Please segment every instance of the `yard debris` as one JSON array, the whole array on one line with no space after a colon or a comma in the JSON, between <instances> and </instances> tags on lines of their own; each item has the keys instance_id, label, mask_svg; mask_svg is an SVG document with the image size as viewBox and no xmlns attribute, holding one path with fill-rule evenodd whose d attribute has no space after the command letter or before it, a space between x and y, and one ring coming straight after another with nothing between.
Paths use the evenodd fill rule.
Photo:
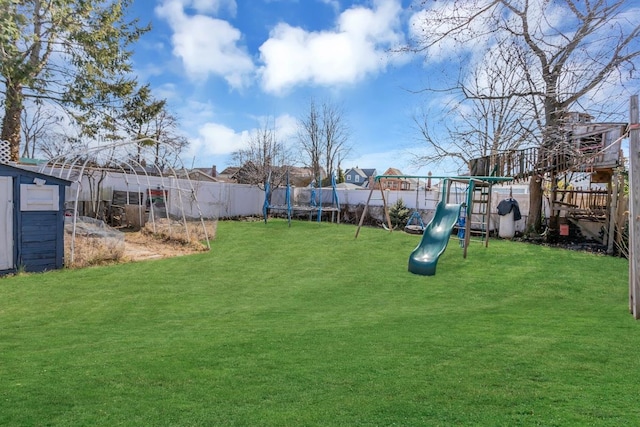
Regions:
<instances>
[{"instance_id":1,"label":"yard debris","mask_svg":"<svg viewBox=\"0 0 640 427\"><path fill-rule=\"evenodd\" d=\"M72 224L70 220L66 227L65 246L65 268L80 268L88 266L172 257L206 251L210 248L205 243L201 243L207 239L214 240L217 228L217 221L204 221L204 227L202 222L196 221L184 223L177 221L162 219L146 224L140 231L135 231L125 228L118 229L110 227L101 221L90 218L82 217L77 220L73 263L71 261Z\"/></svg>"},{"instance_id":2,"label":"yard debris","mask_svg":"<svg viewBox=\"0 0 640 427\"><path fill-rule=\"evenodd\" d=\"M107 225L102 221L88 217L77 217L75 224L75 238L73 238L74 230L73 218L69 217L65 217L65 254L64 258L66 267L81 267L111 262L118 261L123 257L125 250L125 238L124 233ZM71 262L71 253L72 243L74 253L73 262Z\"/></svg>"}]
</instances>

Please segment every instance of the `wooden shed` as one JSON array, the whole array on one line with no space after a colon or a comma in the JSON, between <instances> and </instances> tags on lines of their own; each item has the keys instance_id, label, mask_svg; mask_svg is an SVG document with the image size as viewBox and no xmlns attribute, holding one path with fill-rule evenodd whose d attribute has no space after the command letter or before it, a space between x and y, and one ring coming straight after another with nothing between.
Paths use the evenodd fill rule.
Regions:
<instances>
[{"instance_id":1,"label":"wooden shed","mask_svg":"<svg viewBox=\"0 0 640 427\"><path fill-rule=\"evenodd\" d=\"M71 184L69 181L7 164L0 164L0 276L18 271L37 272L62 268L64 264L64 222L65 188Z\"/></svg>"}]
</instances>

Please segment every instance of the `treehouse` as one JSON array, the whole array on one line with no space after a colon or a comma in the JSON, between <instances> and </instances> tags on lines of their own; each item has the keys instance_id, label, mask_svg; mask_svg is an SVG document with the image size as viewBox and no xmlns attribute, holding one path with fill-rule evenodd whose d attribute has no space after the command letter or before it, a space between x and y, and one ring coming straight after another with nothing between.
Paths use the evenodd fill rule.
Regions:
<instances>
[{"instance_id":1,"label":"treehouse","mask_svg":"<svg viewBox=\"0 0 640 427\"><path fill-rule=\"evenodd\" d=\"M482 176L504 176L523 181L537 175L544 179L544 190L550 214L548 223L549 233L553 235L568 236L571 230L579 230L585 235L612 247L614 231L624 219L624 206L618 202L623 188L618 181L617 170L625 164L621 145L627 131L627 123L593 123L590 115L579 113L567 113L564 118L564 123L558 132L553 148L537 147L506 151L475 159L470 162L470 174Z\"/></svg>"}]
</instances>

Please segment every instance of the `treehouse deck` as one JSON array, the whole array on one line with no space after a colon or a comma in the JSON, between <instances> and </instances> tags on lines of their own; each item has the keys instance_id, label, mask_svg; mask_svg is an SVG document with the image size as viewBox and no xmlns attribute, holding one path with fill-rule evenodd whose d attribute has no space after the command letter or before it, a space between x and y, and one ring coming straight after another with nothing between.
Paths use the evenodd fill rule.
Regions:
<instances>
[{"instance_id":1,"label":"treehouse deck","mask_svg":"<svg viewBox=\"0 0 640 427\"><path fill-rule=\"evenodd\" d=\"M515 180L525 180L534 175L539 175L549 173L559 174L567 172L608 172L621 165L621 141L627 125L622 123L592 123L573 126L566 132L564 140L552 149L548 149L537 147L505 151L473 159L470 163L470 175L477 176L492 176L511 177Z\"/></svg>"},{"instance_id":2,"label":"treehouse deck","mask_svg":"<svg viewBox=\"0 0 640 427\"><path fill-rule=\"evenodd\" d=\"M552 150L538 147L504 151L475 159L470 162L470 175L512 177L515 182L528 180L534 176L543 177L548 183L545 189L551 214L547 224L551 233L559 233L561 225L572 223L578 225L585 235L605 243L621 226L625 216L620 214L620 208L617 202L620 186L619 181L614 185L615 170L624 164L621 143L627 131L627 123L600 123L577 122L564 125L561 139ZM588 188L572 188L574 178L576 174L588 177L589 183Z\"/></svg>"}]
</instances>

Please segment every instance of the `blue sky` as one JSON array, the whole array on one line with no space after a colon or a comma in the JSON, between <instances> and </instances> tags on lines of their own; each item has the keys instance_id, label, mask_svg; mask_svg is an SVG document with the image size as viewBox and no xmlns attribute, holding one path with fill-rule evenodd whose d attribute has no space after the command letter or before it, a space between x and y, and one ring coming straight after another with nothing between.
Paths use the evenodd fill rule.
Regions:
<instances>
[{"instance_id":1,"label":"blue sky","mask_svg":"<svg viewBox=\"0 0 640 427\"><path fill-rule=\"evenodd\" d=\"M131 12L144 23L151 22L153 28L135 45L134 66L141 82L150 82L156 97L167 99L171 110L177 114L192 145L182 158L186 166L209 167L215 164L219 171L232 164L229 154L243 146L252 130L266 117L274 118L280 138L294 143L295 122L307 107L310 99L325 100L342 107L351 132L352 153L341 164L343 169L355 166L378 169L380 174L389 167L396 167L407 173L421 172L409 166L409 152L415 145L415 132L411 130L411 114L422 100L406 89L420 89L423 70L422 58L392 53L392 49L406 40L411 9L411 1L389 0L356 1L304 0L149 0L134 2Z\"/></svg>"},{"instance_id":2,"label":"blue sky","mask_svg":"<svg viewBox=\"0 0 640 427\"><path fill-rule=\"evenodd\" d=\"M251 133L266 118L274 119L280 140L294 144L297 121L308 107L310 98L340 106L351 131L352 153L340 163L344 170L351 167L376 168L380 174L391 166L407 174L458 173L455 166L425 165L420 169L410 166L411 154L423 149L411 117L422 108L436 110L447 102L446 95L433 92L413 93L429 85L436 86L454 77L467 62L477 60L496 47L490 29L481 29L486 39L476 37L465 43L448 39L429 49L428 57L394 51L411 37L411 29L419 29L424 6L420 0L135 0L130 13L154 28L135 45L134 66L141 83L150 83L156 97L167 99L170 110L178 116L191 145L183 157L184 166L206 167L217 166L219 171L232 164L230 154L245 145ZM628 95L638 91L637 72L613 74L610 81L578 107L598 106L597 110L608 112L607 121L627 120ZM544 24L551 30L572 31L572 22L560 3L550 3L545 10ZM636 25L639 9L636 2L629 2L617 23L622 29ZM600 50L609 38L603 37L585 45L586 55L592 50ZM429 6L456 13L452 2L434 0ZM626 81L627 88L621 91L619 81ZM455 117L438 117L451 122Z\"/></svg>"}]
</instances>

